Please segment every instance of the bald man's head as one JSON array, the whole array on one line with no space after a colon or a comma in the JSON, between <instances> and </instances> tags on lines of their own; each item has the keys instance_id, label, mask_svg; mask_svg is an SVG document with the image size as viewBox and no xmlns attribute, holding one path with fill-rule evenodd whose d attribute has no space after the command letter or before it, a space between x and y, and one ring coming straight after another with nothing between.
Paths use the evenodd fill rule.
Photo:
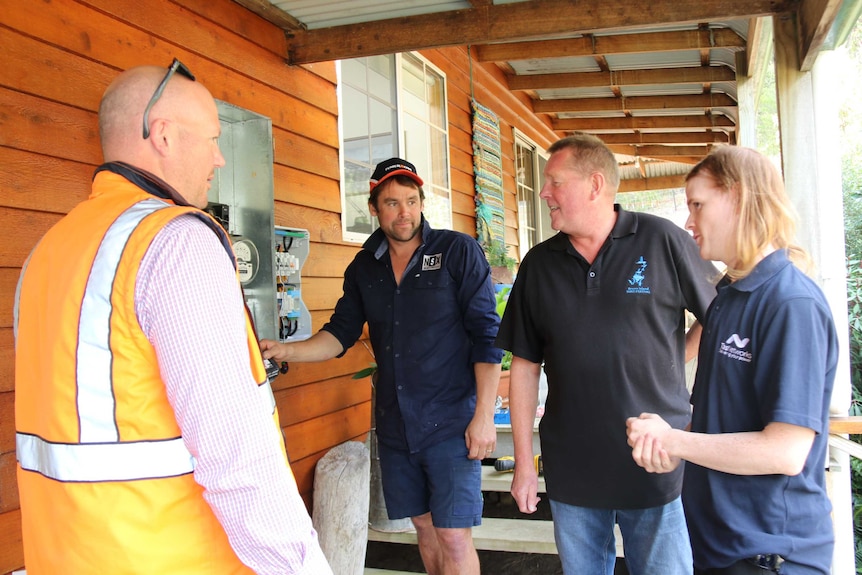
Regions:
<instances>
[{"instance_id":1,"label":"bald man's head","mask_svg":"<svg viewBox=\"0 0 862 575\"><path fill-rule=\"evenodd\" d=\"M224 159L218 148L217 140L220 130L217 107L211 94L203 85L178 73L171 75L160 96L151 108L148 115L149 138L143 138L143 118L145 109L168 71L164 67L142 66L128 70L119 75L106 90L99 108L99 126L103 155L106 162L122 161L149 172L171 185L192 205L206 205L206 193L215 168L224 165Z\"/></svg>"},{"instance_id":2,"label":"bald man's head","mask_svg":"<svg viewBox=\"0 0 862 575\"><path fill-rule=\"evenodd\" d=\"M142 139L142 118L145 107L166 72L164 68L153 66L144 66L131 69L119 75L108 87L101 101L99 112L99 123L100 137L105 161L130 160L126 156L130 154L135 140ZM170 81L165 93L171 85Z\"/></svg>"}]
</instances>

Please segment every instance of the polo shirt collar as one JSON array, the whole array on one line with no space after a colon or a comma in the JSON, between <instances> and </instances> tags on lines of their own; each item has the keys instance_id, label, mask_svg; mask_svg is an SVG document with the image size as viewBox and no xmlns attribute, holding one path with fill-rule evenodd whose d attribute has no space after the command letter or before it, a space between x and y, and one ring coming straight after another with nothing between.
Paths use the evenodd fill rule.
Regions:
<instances>
[{"instance_id":1,"label":"polo shirt collar","mask_svg":"<svg viewBox=\"0 0 862 575\"><path fill-rule=\"evenodd\" d=\"M728 284L731 288L744 292L753 292L780 272L789 265L793 265L788 258L786 250L779 249L769 255L758 263L747 276L737 281Z\"/></svg>"},{"instance_id":2,"label":"polo shirt collar","mask_svg":"<svg viewBox=\"0 0 862 575\"><path fill-rule=\"evenodd\" d=\"M617 220L611 232L611 237L614 239L620 238L628 235L632 235L636 233L638 225L638 221L636 215L633 213L625 210L618 204L614 204L614 209L617 213Z\"/></svg>"},{"instance_id":3,"label":"polo shirt collar","mask_svg":"<svg viewBox=\"0 0 862 575\"><path fill-rule=\"evenodd\" d=\"M617 212L617 219L610 234L610 238L616 239L636 233L638 225L636 214L625 210L618 204L614 204L614 211ZM554 250L565 251L569 249L571 245L567 234L560 232L550 240L549 247Z\"/></svg>"}]
</instances>

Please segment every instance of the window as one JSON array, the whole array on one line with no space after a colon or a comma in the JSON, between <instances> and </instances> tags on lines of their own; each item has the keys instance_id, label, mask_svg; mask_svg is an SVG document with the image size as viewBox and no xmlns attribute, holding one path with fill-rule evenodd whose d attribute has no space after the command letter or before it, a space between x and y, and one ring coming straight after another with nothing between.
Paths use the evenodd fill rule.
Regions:
<instances>
[{"instance_id":1,"label":"window","mask_svg":"<svg viewBox=\"0 0 862 575\"><path fill-rule=\"evenodd\" d=\"M343 233L345 241L362 242L379 226L368 210L368 181L376 164L391 157L401 157L413 163L424 182L425 200L424 213L435 228L451 228L452 224L448 134L447 99L445 76L422 58L414 54L376 56L340 61L339 120L341 133Z\"/></svg>"},{"instance_id":2,"label":"window","mask_svg":"<svg viewBox=\"0 0 862 575\"><path fill-rule=\"evenodd\" d=\"M537 145L515 129L515 162L518 211L520 260L522 260L529 249L552 235L553 231L550 226L550 217L547 204L538 197L541 191L543 171L548 158L539 151Z\"/></svg>"}]
</instances>

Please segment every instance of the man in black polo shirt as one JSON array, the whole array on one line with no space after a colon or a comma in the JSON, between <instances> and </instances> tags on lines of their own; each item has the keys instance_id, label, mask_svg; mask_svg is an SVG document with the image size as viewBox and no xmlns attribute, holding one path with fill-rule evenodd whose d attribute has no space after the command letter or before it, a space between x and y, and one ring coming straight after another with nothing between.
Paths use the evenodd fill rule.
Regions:
<instances>
[{"instance_id":1,"label":"man in black polo shirt","mask_svg":"<svg viewBox=\"0 0 862 575\"><path fill-rule=\"evenodd\" d=\"M520 266L497 338L497 346L512 351L510 403L516 463L512 491L522 513L537 510L537 474L532 462L532 439L540 369L543 363L548 382L548 394L540 431L545 480L554 520L556 542L566 575L612 573L615 560L613 525L618 523L624 539L626 561L631 575L673 575L692 572L692 556L680 498L682 470L666 475L649 474L634 463L623 430L628 416L645 411L660 413L673 427L685 428L690 418L689 398L684 379L684 363L695 354L700 334L699 324L685 334L685 309L702 319L714 294L715 267L700 258L697 246L688 233L667 220L646 214L627 212L613 203L620 179L615 155L597 138L581 133L552 144L541 195L550 208L552 227L561 233L531 249Z\"/></svg>"},{"instance_id":2,"label":"man in black polo shirt","mask_svg":"<svg viewBox=\"0 0 862 575\"><path fill-rule=\"evenodd\" d=\"M319 361L342 355L360 337L366 321L378 368L375 415L384 495L390 519L410 517L416 528L420 553L429 575L449 574L480 575L480 565L472 539L472 527L480 524L482 515L481 460L495 449L496 433L493 418L502 351L493 345L499 323L488 261L476 239L459 232L432 229L423 216L423 182L412 164L396 157L379 163L371 177L369 207L380 223L344 273L344 292L327 324L309 340L283 344L267 340L260 342L264 357L284 361Z\"/></svg>"}]
</instances>

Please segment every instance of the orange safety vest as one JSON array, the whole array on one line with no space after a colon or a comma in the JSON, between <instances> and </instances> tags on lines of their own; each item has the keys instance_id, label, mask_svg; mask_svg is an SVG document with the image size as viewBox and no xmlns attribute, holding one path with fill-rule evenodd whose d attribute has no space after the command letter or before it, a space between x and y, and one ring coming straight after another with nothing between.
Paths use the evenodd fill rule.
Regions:
<instances>
[{"instance_id":1,"label":"orange safety vest","mask_svg":"<svg viewBox=\"0 0 862 575\"><path fill-rule=\"evenodd\" d=\"M203 488L193 480L194 459L185 447L160 376L155 352L139 325L135 314L134 293L139 264L156 234L177 216L193 213L210 225L230 253L229 238L213 219L198 209L177 206L149 194L119 175L103 171L96 176L90 198L72 210L45 235L26 264L19 289L16 349L16 443L25 564L29 575L129 574L214 575L252 574L230 547L226 533L203 497ZM249 359L259 390L272 405L276 426L279 418L251 323L246 314Z\"/></svg>"}]
</instances>

